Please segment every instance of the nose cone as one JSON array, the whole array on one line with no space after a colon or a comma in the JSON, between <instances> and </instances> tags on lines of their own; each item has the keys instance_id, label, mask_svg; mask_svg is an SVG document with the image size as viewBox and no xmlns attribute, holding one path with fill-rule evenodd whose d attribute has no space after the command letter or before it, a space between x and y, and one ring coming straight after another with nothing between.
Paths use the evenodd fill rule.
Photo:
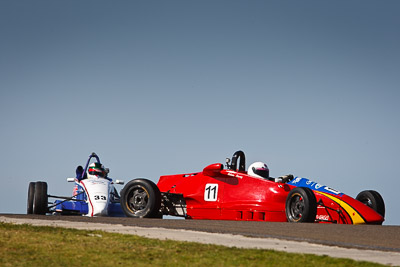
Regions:
<instances>
[{"instance_id":1,"label":"nose cone","mask_svg":"<svg viewBox=\"0 0 400 267\"><path fill-rule=\"evenodd\" d=\"M92 216L108 216L108 206L107 195L103 192L97 192L90 196L89 214L87 215Z\"/></svg>"},{"instance_id":2,"label":"nose cone","mask_svg":"<svg viewBox=\"0 0 400 267\"><path fill-rule=\"evenodd\" d=\"M372 208L357 200L347 196L343 196L346 197L346 202L352 206L358 212L365 222L363 223L370 224L382 224L385 218Z\"/></svg>"},{"instance_id":3,"label":"nose cone","mask_svg":"<svg viewBox=\"0 0 400 267\"><path fill-rule=\"evenodd\" d=\"M104 201L102 202L95 202L93 206L93 216L108 216L108 203Z\"/></svg>"},{"instance_id":4,"label":"nose cone","mask_svg":"<svg viewBox=\"0 0 400 267\"><path fill-rule=\"evenodd\" d=\"M109 199L108 199L111 188L110 182L106 179L87 179L80 182L84 185L85 192L88 198L88 204L89 210L87 216L108 216L108 203Z\"/></svg>"},{"instance_id":5,"label":"nose cone","mask_svg":"<svg viewBox=\"0 0 400 267\"><path fill-rule=\"evenodd\" d=\"M377 212L371 208L367 207L369 208L369 211L364 213L364 218L367 224L377 224L381 225L383 222L384 221L384 217L382 216Z\"/></svg>"}]
</instances>

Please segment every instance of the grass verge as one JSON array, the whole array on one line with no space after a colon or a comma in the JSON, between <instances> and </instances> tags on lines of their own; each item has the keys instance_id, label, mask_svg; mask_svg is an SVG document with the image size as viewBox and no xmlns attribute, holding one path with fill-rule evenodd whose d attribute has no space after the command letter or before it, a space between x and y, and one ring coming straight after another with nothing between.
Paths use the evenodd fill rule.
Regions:
<instances>
[{"instance_id":1,"label":"grass verge","mask_svg":"<svg viewBox=\"0 0 400 267\"><path fill-rule=\"evenodd\" d=\"M230 248L222 246L200 244L191 242L163 241L130 235L116 234L99 231L86 231L70 229L24 225L17 225L5 223L0 223L0 266L116 266L212 266L352 266L383 266L378 264L354 261L349 259L339 259L323 256L297 254L265 250Z\"/></svg>"}]
</instances>

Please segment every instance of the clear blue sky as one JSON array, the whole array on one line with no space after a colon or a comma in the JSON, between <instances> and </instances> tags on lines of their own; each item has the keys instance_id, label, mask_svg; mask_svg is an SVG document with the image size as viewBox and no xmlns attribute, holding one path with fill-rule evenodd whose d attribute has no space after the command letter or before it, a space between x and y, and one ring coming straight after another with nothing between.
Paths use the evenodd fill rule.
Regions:
<instances>
[{"instance_id":1,"label":"clear blue sky","mask_svg":"<svg viewBox=\"0 0 400 267\"><path fill-rule=\"evenodd\" d=\"M0 156L1 176L0 213L25 213L28 182L40 180L47 181L51 194L70 195L73 187L64 178L74 176L76 166L84 163L91 152L96 152L111 171L109 176L127 181L137 177L146 177L156 182L160 175L200 171L208 164L222 162L240 148L247 154L247 165L254 161L264 161L269 165L272 177L290 173L317 181L355 197L361 190L372 189L379 191L385 199L387 211L385 224L400 225L398 208L400 181L398 176L400 115L400 1L119 1L17 1L0 1Z\"/></svg>"}]
</instances>

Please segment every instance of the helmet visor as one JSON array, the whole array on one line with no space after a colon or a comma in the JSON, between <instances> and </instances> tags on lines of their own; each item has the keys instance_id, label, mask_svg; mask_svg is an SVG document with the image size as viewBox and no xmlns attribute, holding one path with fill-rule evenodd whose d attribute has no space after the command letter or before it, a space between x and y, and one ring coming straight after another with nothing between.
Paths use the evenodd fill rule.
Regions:
<instances>
[{"instance_id":1,"label":"helmet visor","mask_svg":"<svg viewBox=\"0 0 400 267\"><path fill-rule=\"evenodd\" d=\"M256 168L254 167L252 168L254 173L264 178L269 178L269 169L263 168Z\"/></svg>"},{"instance_id":2,"label":"helmet visor","mask_svg":"<svg viewBox=\"0 0 400 267\"><path fill-rule=\"evenodd\" d=\"M105 172L101 170L92 168L89 168L88 173L91 175L95 175L97 176L104 177Z\"/></svg>"}]
</instances>

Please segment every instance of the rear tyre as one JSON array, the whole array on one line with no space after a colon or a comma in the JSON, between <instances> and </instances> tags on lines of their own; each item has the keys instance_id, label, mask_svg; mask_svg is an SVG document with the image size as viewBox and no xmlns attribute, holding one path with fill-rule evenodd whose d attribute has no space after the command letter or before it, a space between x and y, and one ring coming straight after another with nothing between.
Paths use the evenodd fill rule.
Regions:
<instances>
[{"instance_id":1,"label":"rear tyre","mask_svg":"<svg viewBox=\"0 0 400 267\"><path fill-rule=\"evenodd\" d=\"M27 208L27 214L33 214L33 205L35 190L35 182L30 182L29 184L28 191Z\"/></svg>"},{"instance_id":2,"label":"rear tyre","mask_svg":"<svg viewBox=\"0 0 400 267\"><path fill-rule=\"evenodd\" d=\"M161 195L159 190L156 184L149 180L145 179L135 179L127 183L121 191L121 196L120 201L122 209L127 217L142 218L159 218L159 212L161 205Z\"/></svg>"},{"instance_id":3,"label":"rear tyre","mask_svg":"<svg viewBox=\"0 0 400 267\"><path fill-rule=\"evenodd\" d=\"M48 201L47 189L48 187L46 182L36 182L35 185L34 195L33 204L33 214L45 215L47 213Z\"/></svg>"},{"instance_id":4,"label":"rear tyre","mask_svg":"<svg viewBox=\"0 0 400 267\"><path fill-rule=\"evenodd\" d=\"M385 217L385 206L384 201L382 197L377 191L371 190L366 190L361 192L357 195L356 199L369 207L373 209L383 217Z\"/></svg>"},{"instance_id":5,"label":"rear tyre","mask_svg":"<svg viewBox=\"0 0 400 267\"><path fill-rule=\"evenodd\" d=\"M287 197L286 202L286 206L285 208L287 220L290 222L314 222L316 217L317 211L317 203L316 198L312 190L308 188L301 187L297 187L290 191Z\"/></svg>"}]
</instances>

